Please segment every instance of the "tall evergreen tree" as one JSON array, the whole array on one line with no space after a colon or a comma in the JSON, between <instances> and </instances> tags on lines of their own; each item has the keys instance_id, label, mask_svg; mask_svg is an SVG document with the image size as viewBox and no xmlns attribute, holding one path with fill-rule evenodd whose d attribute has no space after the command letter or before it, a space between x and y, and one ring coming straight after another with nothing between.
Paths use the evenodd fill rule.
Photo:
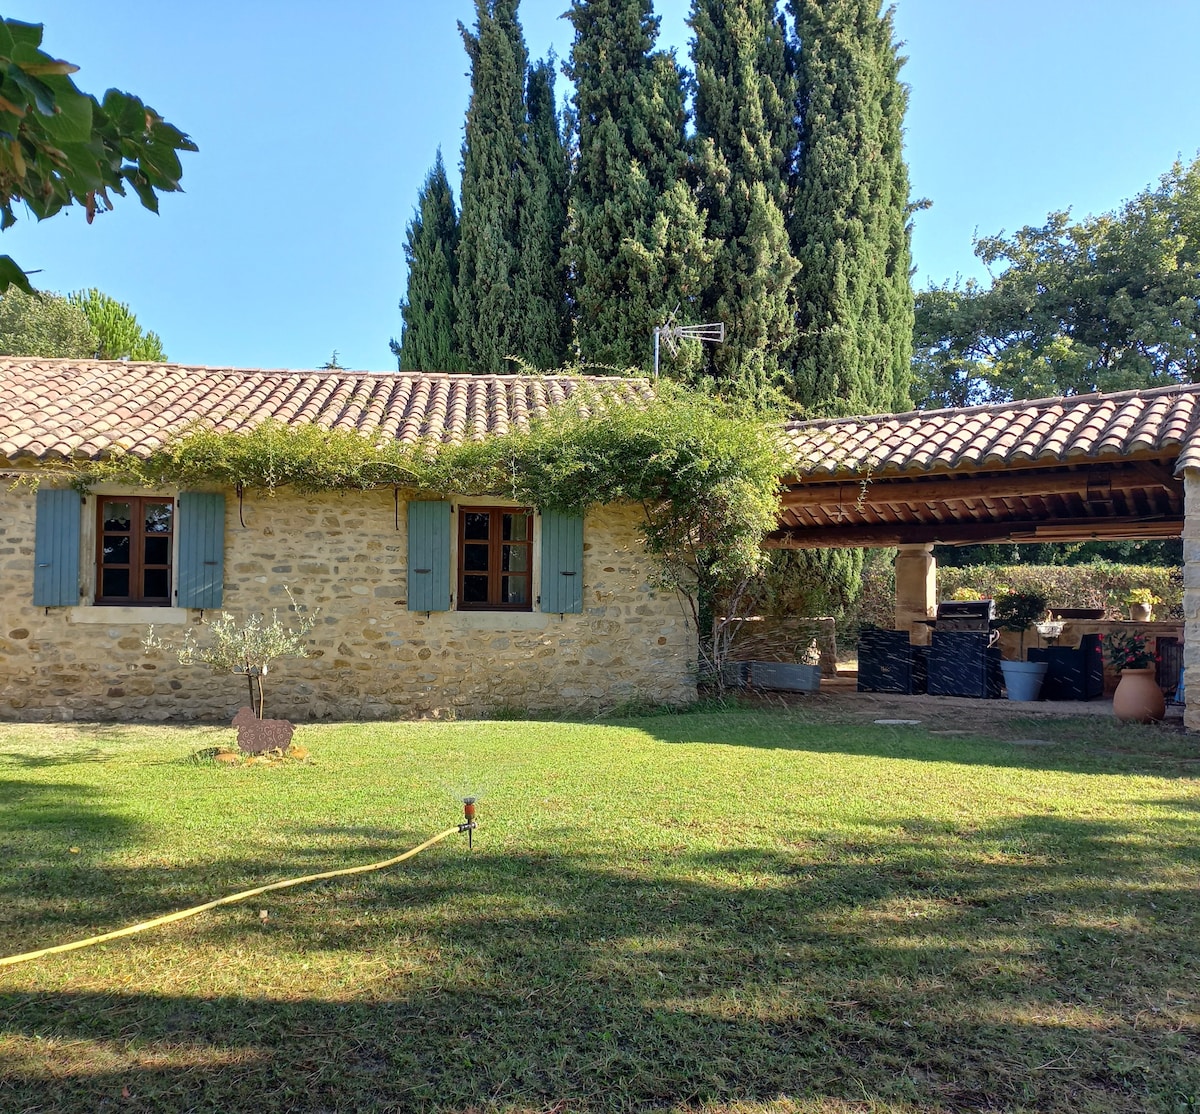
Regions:
<instances>
[{"instance_id":1,"label":"tall evergreen tree","mask_svg":"<svg viewBox=\"0 0 1200 1114\"><path fill-rule=\"evenodd\" d=\"M528 71L522 188L518 225L519 257L514 281L522 328L516 353L537 368L553 368L567 363L570 326L563 256L567 214L568 162L555 102L554 57L538 63Z\"/></svg>"},{"instance_id":2,"label":"tall evergreen tree","mask_svg":"<svg viewBox=\"0 0 1200 1114\"><path fill-rule=\"evenodd\" d=\"M575 83L578 154L573 180L568 244L579 353L584 360L618 366L649 366L653 328L679 303L683 317L692 320L709 251L703 222L687 179L683 76L672 54L652 50L659 30L649 0L573 0L568 16L576 32L567 72ZM685 371L686 357L675 370Z\"/></svg>"},{"instance_id":3,"label":"tall evergreen tree","mask_svg":"<svg viewBox=\"0 0 1200 1114\"><path fill-rule=\"evenodd\" d=\"M134 361L163 362L167 359L160 337L155 332L143 330L128 305L96 289L92 288L68 295L68 300L83 310L97 337L96 357L103 359L129 359Z\"/></svg>"},{"instance_id":4,"label":"tall evergreen tree","mask_svg":"<svg viewBox=\"0 0 1200 1114\"><path fill-rule=\"evenodd\" d=\"M789 0L797 30L800 135L790 236L801 266L796 285L798 335L793 362L792 392L799 401L820 411L874 412L907 407L914 305L910 281L910 235L907 169L902 156L902 128L908 93L899 81L900 58L893 37L892 9L880 14L878 0Z\"/></svg>"},{"instance_id":5,"label":"tall evergreen tree","mask_svg":"<svg viewBox=\"0 0 1200 1114\"><path fill-rule=\"evenodd\" d=\"M792 349L795 319L789 291L799 266L790 246L785 221L789 164L797 142L793 63L782 18L776 12L775 0L693 0L690 23L694 32L695 110L700 199L713 245L713 260L703 290L701 316L726 322L727 343L705 349L705 372L717 381L761 387L780 378L781 355Z\"/></svg>"},{"instance_id":6,"label":"tall evergreen tree","mask_svg":"<svg viewBox=\"0 0 1200 1114\"><path fill-rule=\"evenodd\" d=\"M417 209L407 229L405 255L408 266L407 291L401 303L402 329L400 341L392 340L391 346L400 370L456 371L462 368L455 325L455 292L459 227L453 196L439 148L436 161L419 194Z\"/></svg>"},{"instance_id":7,"label":"tall evergreen tree","mask_svg":"<svg viewBox=\"0 0 1200 1114\"><path fill-rule=\"evenodd\" d=\"M524 138L526 127L525 84L528 65L527 52L517 14L518 0L476 0L476 26L474 32L458 25L471 63L471 95L467 112L463 147L458 272L455 301L460 354L467 368L474 373L501 373L508 355L522 355L522 308L518 299L517 281L521 250L521 211L526 192Z\"/></svg>"}]
</instances>

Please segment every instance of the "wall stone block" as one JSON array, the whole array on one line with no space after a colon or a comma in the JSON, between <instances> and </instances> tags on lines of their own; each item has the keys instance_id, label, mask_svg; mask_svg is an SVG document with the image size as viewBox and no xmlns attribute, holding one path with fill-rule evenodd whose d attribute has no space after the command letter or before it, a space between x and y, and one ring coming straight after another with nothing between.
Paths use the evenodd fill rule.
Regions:
<instances>
[{"instance_id":1,"label":"wall stone block","mask_svg":"<svg viewBox=\"0 0 1200 1114\"><path fill-rule=\"evenodd\" d=\"M1200 731L1200 470L1188 467L1184 474L1185 518L1184 531L1184 567L1183 572L1184 588L1183 607L1185 622L1184 628L1185 726L1192 731Z\"/></svg>"},{"instance_id":2,"label":"wall stone block","mask_svg":"<svg viewBox=\"0 0 1200 1114\"><path fill-rule=\"evenodd\" d=\"M295 720L483 716L504 705L538 711L575 710L593 713L630 699L679 704L695 699L695 642L678 599L651 586L653 568L637 541L638 507L598 507L585 517L584 590L588 604L583 615L407 612L406 514L396 530L391 490L326 496L246 496L240 525L236 499L227 499L224 609L238 616L289 608L285 587L306 607L320 607L319 621L309 636L310 658L279 660L267 678L267 711ZM182 667L167 653L145 654L141 646L155 609L143 621L72 623L67 609L32 607L33 548L26 543L7 568L0 567L0 719L33 721L112 720L227 722L249 696L243 678L215 674L204 666ZM35 499L26 488L0 491L0 536L10 547L33 541ZM184 628L173 625L160 632L174 639ZM186 612L187 624L200 625L200 612Z\"/></svg>"}]
</instances>

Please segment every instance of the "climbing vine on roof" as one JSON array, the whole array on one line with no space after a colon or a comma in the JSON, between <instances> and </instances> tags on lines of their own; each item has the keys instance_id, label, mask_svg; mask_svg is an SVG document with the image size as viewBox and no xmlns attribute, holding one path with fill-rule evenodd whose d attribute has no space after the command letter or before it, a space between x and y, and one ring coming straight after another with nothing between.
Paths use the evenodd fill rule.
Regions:
<instances>
[{"instance_id":1,"label":"climbing vine on roof","mask_svg":"<svg viewBox=\"0 0 1200 1114\"><path fill-rule=\"evenodd\" d=\"M349 431L267 422L248 432L225 432L202 426L190 428L145 459L128 452L75 466L71 481L82 490L102 481L142 487L219 485L269 493L285 487L304 493L361 490L385 486L441 495L492 495L551 509L584 511L588 506L629 500L644 506L646 547L671 574L668 581L741 575L759 567L761 537L776 526L779 478L787 468L777 420L747 403L725 401L664 381L652 397L637 404L617 403L586 392L532 420L528 428L453 445L425 441L410 445Z\"/></svg>"}]
</instances>

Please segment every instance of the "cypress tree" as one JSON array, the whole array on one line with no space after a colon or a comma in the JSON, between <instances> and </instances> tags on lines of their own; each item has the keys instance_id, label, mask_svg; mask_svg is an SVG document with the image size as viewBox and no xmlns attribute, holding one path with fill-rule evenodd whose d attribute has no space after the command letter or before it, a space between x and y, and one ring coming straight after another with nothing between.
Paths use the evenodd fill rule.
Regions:
<instances>
[{"instance_id":1,"label":"cypress tree","mask_svg":"<svg viewBox=\"0 0 1200 1114\"><path fill-rule=\"evenodd\" d=\"M785 221L789 164L797 141L794 116L795 82L791 53L781 17L776 14L774 0L693 0L690 23L694 32L695 110L700 199L713 245L713 260L703 292L702 317L727 324L727 343L704 349L705 371L712 379L758 388L780 379L781 355L793 346L794 316L789 289L799 267L790 247Z\"/></svg>"},{"instance_id":2,"label":"cypress tree","mask_svg":"<svg viewBox=\"0 0 1200 1114\"><path fill-rule=\"evenodd\" d=\"M801 267L796 284L798 334L793 359L791 394L816 410L866 413L907 407L914 306L911 289L908 177L902 154L902 125L908 95L899 81L900 58L893 37L892 9L880 14L878 0L789 0L797 30L800 132L790 236Z\"/></svg>"},{"instance_id":3,"label":"cypress tree","mask_svg":"<svg viewBox=\"0 0 1200 1114\"><path fill-rule=\"evenodd\" d=\"M518 225L520 251L515 278L516 301L521 317L520 347L515 353L537 368L558 368L567 362L570 327L563 256L567 214L568 160L555 105L553 56L531 67L527 81L524 167Z\"/></svg>"},{"instance_id":4,"label":"cypress tree","mask_svg":"<svg viewBox=\"0 0 1200 1114\"><path fill-rule=\"evenodd\" d=\"M517 14L518 0L476 0L476 30L458 25L471 63L471 95L466 117L462 169L458 277L455 302L460 356L469 371L486 374L504 371L506 356L522 354L521 307L518 300L517 277L520 261L520 214L525 192L523 138L526 126L525 83L529 62Z\"/></svg>"},{"instance_id":5,"label":"cypress tree","mask_svg":"<svg viewBox=\"0 0 1200 1114\"><path fill-rule=\"evenodd\" d=\"M401 370L454 371L461 369L455 329L454 292L457 266L458 222L453 196L439 148L436 161L419 194L416 212L408 227L405 248L408 273L406 294L401 302L402 328L400 341L391 340L391 348Z\"/></svg>"},{"instance_id":6,"label":"cypress tree","mask_svg":"<svg viewBox=\"0 0 1200 1114\"><path fill-rule=\"evenodd\" d=\"M567 15L576 31L567 72L575 83L574 103L578 134L578 154L572 188L568 241L578 352L583 359L608 366L650 366L653 328L679 303L683 320L695 320L702 273L709 255L703 221L688 182L683 77L673 55L653 50L659 27L648 0L574 0ZM685 372L693 351L675 365L676 372Z\"/></svg>"}]
</instances>

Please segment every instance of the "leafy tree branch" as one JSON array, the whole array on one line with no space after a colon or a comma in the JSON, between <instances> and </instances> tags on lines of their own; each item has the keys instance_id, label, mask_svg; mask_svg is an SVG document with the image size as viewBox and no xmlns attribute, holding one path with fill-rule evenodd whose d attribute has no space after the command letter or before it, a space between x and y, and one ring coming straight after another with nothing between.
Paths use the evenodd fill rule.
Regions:
<instances>
[{"instance_id":1,"label":"leafy tree branch","mask_svg":"<svg viewBox=\"0 0 1200 1114\"><path fill-rule=\"evenodd\" d=\"M113 208L113 195L122 196L131 188L145 208L158 212L158 193L179 191L182 168L177 153L197 150L196 144L134 95L110 88L101 100L80 91L70 77L79 67L42 51L43 25L0 18L0 231L15 224L14 203L24 202L39 221L73 204L84 205L89 224L97 213ZM32 294L26 273L8 256L0 256L0 293L13 284Z\"/></svg>"}]
</instances>

